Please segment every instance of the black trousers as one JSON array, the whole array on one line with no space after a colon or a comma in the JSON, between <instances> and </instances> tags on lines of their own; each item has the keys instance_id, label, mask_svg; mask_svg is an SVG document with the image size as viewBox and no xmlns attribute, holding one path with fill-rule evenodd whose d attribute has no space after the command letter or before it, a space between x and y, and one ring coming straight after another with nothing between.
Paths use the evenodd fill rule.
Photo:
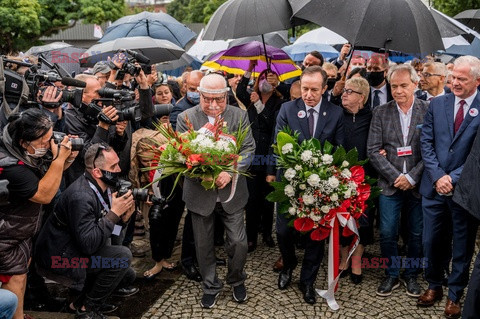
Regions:
<instances>
[{"instance_id":1,"label":"black trousers","mask_svg":"<svg viewBox=\"0 0 480 319\"><path fill-rule=\"evenodd\" d=\"M130 266L132 258L131 252L127 247L115 245L115 246L106 245L96 252L91 258L92 260L99 258L106 261L105 263L100 263L100 267L91 261L87 270L87 276L85 284L81 294L73 304L78 308L85 305L87 311L98 311L115 289L126 287L133 283L136 276L135 272Z\"/></svg>"},{"instance_id":2,"label":"black trousers","mask_svg":"<svg viewBox=\"0 0 480 319\"><path fill-rule=\"evenodd\" d=\"M463 319L477 319L480 315L480 252L476 258L476 259L470 279L468 286L468 289L464 304L462 316Z\"/></svg>"},{"instance_id":3,"label":"black trousers","mask_svg":"<svg viewBox=\"0 0 480 319\"><path fill-rule=\"evenodd\" d=\"M249 242L256 244L260 226L262 227L264 237L271 235L272 231L274 203L266 200L266 196L274 189L266 181L266 172L256 171L253 177L247 179L247 185L249 193L249 197L248 202L245 208L246 212L246 230L248 243Z\"/></svg>"}]
</instances>

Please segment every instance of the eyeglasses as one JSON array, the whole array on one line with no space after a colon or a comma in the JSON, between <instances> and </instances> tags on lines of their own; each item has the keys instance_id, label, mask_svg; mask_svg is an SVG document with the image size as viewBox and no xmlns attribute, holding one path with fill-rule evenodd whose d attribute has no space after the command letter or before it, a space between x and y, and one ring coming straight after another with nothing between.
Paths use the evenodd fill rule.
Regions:
<instances>
[{"instance_id":1,"label":"eyeglasses","mask_svg":"<svg viewBox=\"0 0 480 319\"><path fill-rule=\"evenodd\" d=\"M342 91L342 94L345 93L348 95L351 95L352 93L356 93L360 95L362 95L362 93L351 89L345 89L345 87Z\"/></svg>"},{"instance_id":2,"label":"eyeglasses","mask_svg":"<svg viewBox=\"0 0 480 319\"><path fill-rule=\"evenodd\" d=\"M106 147L105 146L100 144L98 147L93 160L93 166L95 169L95 162L96 160L99 156L103 150L106 150Z\"/></svg>"},{"instance_id":3,"label":"eyeglasses","mask_svg":"<svg viewBox=\"0 0 480 319\"><path fill-rule=\"evenodd\" d=\"M223 96L215 97L205 97L202 93L201 95L205 102L210 104L211 103L215 100L217 103L221 103L225 102L226 98L226 94L221 95Z\"/></svg>"},{"instance_id":4,"label":"eyeglasses","mask_svg":"<svg viewBox=\"0 0 480 319\"><path fill-rule=\"evenodd\" d=\"M421 75L420 76L424 77L425 78L429 78L433 76L443 76L439 74L432 74L427 72L423 72L419 74Z\"/></svg>"}]
</instances>

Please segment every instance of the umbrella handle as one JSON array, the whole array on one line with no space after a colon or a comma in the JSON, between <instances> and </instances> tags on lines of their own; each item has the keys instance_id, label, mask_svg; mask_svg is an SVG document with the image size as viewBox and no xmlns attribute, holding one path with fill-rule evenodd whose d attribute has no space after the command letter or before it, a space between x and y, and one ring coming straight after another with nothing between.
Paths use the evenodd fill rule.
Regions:
<instances>
[{"instance_id":1,"label":"umbrella handle","mask_svg":"<svg viewBox=\"0 0 480 319\"><path fill-rule=\"evenodd\" d=\"M356 46L352 45L351 53L352 53L350 57L347 62L347 65L345 69L345 72L341 79L343 81L345 81L347 76L347 73L351 60L352 59L355 48L355 47Z\"/></svg>"},{"instance_id":2,"label":"umbrella handle","mask_svg":"<svg viewBox=\"0 0 480 319\"><path fill-rule=\"evenodd\" d=\"M263 44L265 57L267 66L267 70L268 70L272 69L270 67L271 62L268 58L267 53L266 46L264 38L264 34L261 35L262 39L262 42Z\"/></svg>"}]
</instances>

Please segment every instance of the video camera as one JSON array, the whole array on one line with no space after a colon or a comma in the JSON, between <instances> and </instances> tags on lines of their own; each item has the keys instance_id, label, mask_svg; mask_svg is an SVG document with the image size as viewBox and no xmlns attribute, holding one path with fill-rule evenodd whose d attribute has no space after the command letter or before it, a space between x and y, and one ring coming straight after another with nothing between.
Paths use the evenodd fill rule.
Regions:
<instances>
[{"instance_id":1,"label":"video camera","mask_svg":"<svg viewBox=\"0 0 480 319\"><path fill-rule=\"evenodd\" d=\"M153 113L155 117L160 118L164 116L168 116L171 112L173 108L173 105L171 104L155 104L153 108Z\"/></svg>"},{"instance_id":2,"label":"video camera","mask_svg":"<svg viewBox=\"0 0 480 319\"><path fill-rule=\"evenodd\" d=\"M125 107L123 106L124 102L134 101L135 93L128 90L117 90L104 87L97 91L102 98L94 99L90 104L83 104L79 107L79 111L83 113L85 118L89 121L93 123L99 120L105 123L112 124L115 123L102 112L102 108L96 103L101 102L103 106L114 105L117 110L117 114L119 117L117 121L122 121L133 120L137 122L141 120L141 112L139 106L129 106Z\"/></svg>"},{"instance_id":3,"label":"video camera","mask_svg":"<svg viewBox=\"0 0 480 319\"><path fill-rule=\"evenodd\" d=\"M35 64L9 59L2 55L3 62L0 66L3 70L5 77L5 97L7 102L17 104L22 98L26 98L25 104L37 104L37 97L40 90L41 96L47 87L44 86L54 85L55 82L60 82L64 85L85 88L87 83L74 79L68 76L68 72L64 70L56 63L52 65L41 56L39 58L39 63ZM59 107L64 102L68 102L78 107L81 102L81 97L84 91L80 89L65 90L57 90L57 95L60 91L64 92L61 99L58 103L44 103L44 107L53 108ZM6 64L14 64L28 68L23 76L16 72L6 68ZM48 71L39 69L43 63L51 69ZM28 95L24 96L26 92Z\"/></svg>"},{"instance_id":4,"label":"video camera","mask_svg":"<svg viewBox=\"0 0 480 319\"><path fill-rule=\"evenodd\" d=\"M135 77L139 75L143 67L145 74L149 74L147 70L151 70L150 63L150 59L142 54L132 50L126 49L121 49L116 52L121 53L127 53L127 60L123 64L121 69L117 71L115 80L123 80L125 75L127 73ZM134 65L137 61L141 66Z\"/></svg>"}]
</instances>

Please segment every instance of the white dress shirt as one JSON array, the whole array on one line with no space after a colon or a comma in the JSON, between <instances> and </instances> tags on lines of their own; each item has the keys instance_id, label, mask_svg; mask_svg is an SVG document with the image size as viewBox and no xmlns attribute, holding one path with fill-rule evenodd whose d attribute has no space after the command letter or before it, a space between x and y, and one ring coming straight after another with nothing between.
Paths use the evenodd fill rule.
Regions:
<instances>
[{"instance_id":1,"label":"white dress shirt","mask_svg":"<svg viewBox=\"0 0 480 319\"><path fill-rule=\"evenodd\" d=\"M414 102L412 102L412 104L407 113L404 113L401 109L397 103L397 109L399 113L399 116L401 127L403 139L403 146L407 146L409 130L410 129L411 121L413 110L413 106ZM404 175L413 187L416 183L407 172L406 163L405 159L404 161L403 170L402 175Z\"/></svg>"},{"instance_id":2,"label":"white dress shirt","mask_svg":"<svg viewBox=\"0 0 480 319\"><path fill-rule=\"evenodd\" d=\"M320 112L320 107L322 100L321 98L320 101L315 107L314 105L313 109L316 111L313 113L314 119L314 127L313 131L315 135L317 125ZM312 107L306 105L307 118L309 118L310 114L309 111Z\"/></svg>"}]
</instances>

